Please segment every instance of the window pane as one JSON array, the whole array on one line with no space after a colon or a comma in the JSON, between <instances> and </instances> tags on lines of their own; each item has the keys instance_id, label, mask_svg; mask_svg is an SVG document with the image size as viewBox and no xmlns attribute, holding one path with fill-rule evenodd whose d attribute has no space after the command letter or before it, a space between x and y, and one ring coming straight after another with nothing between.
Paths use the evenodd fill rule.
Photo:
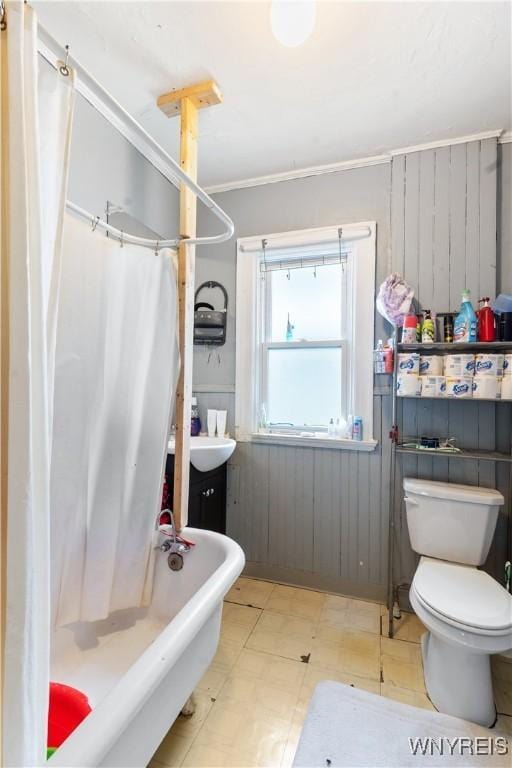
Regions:
<instances>
[{"instance_id":1,"label":"window pane","mask_svg":"<svg viewBox=\"0 0 512 768\"><path fill-rule=\"evenodd\" d=\"M301 268L290 270L290 279L286 271L274 271L267 273L267 279L271 281L271 342L286 341L288 315L293 326L293 340L298 341L332 340L341 338L342 264L317 267L315 278L313 268Z\"/></svg>"},{"instance_id":2,"label":"window pane","mask_svg":"<svg viewBox=\"0 0 512 768\"><path fill-rule=\"evenodd\" d=\"M326 426L331 419L341 417L341 348L319 348L291 349L268 349L268 419L271 424L277 424L297 426Z\"/></svg>"}]
</instances>

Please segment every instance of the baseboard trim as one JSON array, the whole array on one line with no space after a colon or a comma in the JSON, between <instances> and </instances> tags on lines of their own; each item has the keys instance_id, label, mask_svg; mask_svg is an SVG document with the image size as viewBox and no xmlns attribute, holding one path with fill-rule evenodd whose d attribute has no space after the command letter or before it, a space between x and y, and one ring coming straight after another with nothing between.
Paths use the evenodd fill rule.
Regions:
<instances>
[{"instance_id":1,"label":"baseboard trim","mask_svg":"<svg viewBox=\"0 0 512 768\"><path fill-rule=\"evenodd\" d=\"M344 580L338 577L268 565L249 561L246 564L243 575L255 578L279 582L287 585L320 590L349 597L358 598L386 604L386 586L382 584L360 584Z\"/></svg>"}]
</instances>

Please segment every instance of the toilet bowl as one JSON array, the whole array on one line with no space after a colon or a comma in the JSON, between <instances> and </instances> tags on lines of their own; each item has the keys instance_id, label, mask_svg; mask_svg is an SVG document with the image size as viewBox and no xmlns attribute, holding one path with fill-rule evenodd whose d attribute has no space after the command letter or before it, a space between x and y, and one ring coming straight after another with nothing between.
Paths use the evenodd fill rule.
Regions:
<instances>
[{"instance_id":1,"label":"toilet bowl","mask_svg":"<svg viewBox=\"0 0 512 768\"><path fill-rule=\"evenodd\" d=\"M505 500L497 490L405 478L404 485L409 532L413 549L421 555L410 590L411 605L427 630L421 641L426 690L434 705L439 711L489 727L494 724L496 717L492 686L490 658L491 654L508 652L512 647L512 597L496 580L476 567L485 561L493 536L498 508Z\"/></svg>"},{"instance_id":2,"label":"toilet bowl","mask_svg":"<svg viewBox=\"0 0 512 768\"><path fill-rule=\"evenodd\" d=\"M422 652L427 692L438 710L486 726L492 726L496 718L492 687L490 655L507 651L512 647L512 596L486 573L473 567L422 557L411 586L410 601L416 613L429 632L422 637Z\"/></svg>"}]
</instances>

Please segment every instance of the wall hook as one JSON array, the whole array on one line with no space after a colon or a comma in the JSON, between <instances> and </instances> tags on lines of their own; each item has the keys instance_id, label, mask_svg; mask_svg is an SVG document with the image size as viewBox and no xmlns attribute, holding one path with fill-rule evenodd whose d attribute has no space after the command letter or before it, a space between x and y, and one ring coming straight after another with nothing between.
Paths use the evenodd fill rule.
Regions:
<instances>
[{"instance_id":1,"label":"wall hook","mask_svg":"<svg viewBox=\"0 0 512 768\"><path fill-rule=\"evenodd\" d=\"M68 77L70 74L70 70L68 66L69 50L69 45L65 46L66 53L64 63L60 65L59 70L60 74L64 76L64 77Z\"/></svg>"}]
</instances>

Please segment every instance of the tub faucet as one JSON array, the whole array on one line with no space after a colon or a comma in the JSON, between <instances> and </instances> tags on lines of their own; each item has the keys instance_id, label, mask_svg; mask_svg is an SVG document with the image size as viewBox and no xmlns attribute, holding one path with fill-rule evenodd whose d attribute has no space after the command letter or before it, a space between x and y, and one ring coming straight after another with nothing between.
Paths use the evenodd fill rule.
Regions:
<instances>
[{"instance_id":1,"label":"tub faucet","mask_svg":"<svg viewBox=\"0 0 512 768\"><path fill-rule=\"evenodd\" d=\"M174 516L172 510L168 509L161 513L168 513L171 519L172 531L170 538L165 540L156 548L165 553L169 552L168 559L168 564L171 570L177 571L182 569L184 564L183 555L185 552L189 551L190 547L189 545L177 539Z\"/></svg>"}]
</instances>

